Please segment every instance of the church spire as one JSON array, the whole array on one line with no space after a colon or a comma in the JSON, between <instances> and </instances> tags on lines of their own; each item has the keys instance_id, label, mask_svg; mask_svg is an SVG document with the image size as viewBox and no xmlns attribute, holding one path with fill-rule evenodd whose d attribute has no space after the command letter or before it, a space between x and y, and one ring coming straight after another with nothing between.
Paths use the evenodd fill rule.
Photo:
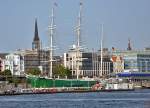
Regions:
<instances>
[{"instance_id":1,"label":"church spire","mask_svg":"<svg viewBox=\"0 0 150 108\"><path fill-rule=\"evenodd\" d=\"M35 50L35 49L38 50L40 49L40 41L38 33L38 28L37 21L37 17L35 20L35 27L34 36L32 44L32 49Z\"/></svg>"},{"instance_id":2,"label":"church spire","mask_svg":"<svg viewBox=\"0 0 150 108\"><path fill-rule=\"evenodd\" d=\"M37 21L37 17L35 20L35 28L34 37L34 41L39 41L38 30Z\"/></svg>"},{"instance_id":3,"label":"church spire","mask_svg":"<svg viewBox=\"0 0 150 108\"><path fill-rule=\"evenodd\" d=\"M130 39L128 39L128 46L127 50L132 50L131 45Z\"/></svg>"}]
</instances>

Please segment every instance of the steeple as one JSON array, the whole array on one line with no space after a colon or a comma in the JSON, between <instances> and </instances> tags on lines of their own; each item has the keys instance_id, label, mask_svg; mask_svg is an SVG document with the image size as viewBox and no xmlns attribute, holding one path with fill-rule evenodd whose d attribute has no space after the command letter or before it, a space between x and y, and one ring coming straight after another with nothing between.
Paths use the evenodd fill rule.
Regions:
<instances>
[{"instance_id":1,"label":"steeple","mask_svg":"<svg viewBox=\"0 0 150 108\"><path fill-rule=\"evenodd\" d=\"M35 19L35 27L34 36L32 44L32 50L39 50L40 48L40 41L38 33L38 30L37 19Z\"/></svg>"},{"instance_id":2,"label":"steeple","mask_svg":"<svg viewBox=\"0 0 150 108\"><path fill-rule=\"evenodd\" d=\"M131 45L130 39L128 39L128 46L127 50L132 50Z\"/></svg>"},{"instance_id":3,"label":"steeple","mask_svg":"<svg viewBox=\"0 0 150 108\"><path fill-rule=\"evenodd\" d=\"M34 41L39 41L38 31L37 20L36 18L35 20L35 28L34 37Z\"/></svg>"}]
</instances>

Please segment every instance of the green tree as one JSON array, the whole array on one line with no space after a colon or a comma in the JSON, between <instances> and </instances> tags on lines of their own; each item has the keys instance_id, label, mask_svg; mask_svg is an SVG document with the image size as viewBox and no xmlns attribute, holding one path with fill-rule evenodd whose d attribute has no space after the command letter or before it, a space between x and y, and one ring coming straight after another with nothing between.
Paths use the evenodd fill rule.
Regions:
<instances>
[{"instance_id":1,"label":"green tree","mask_svg":"<svg viewBox=\"0 0 150 108\"><path fill-rule=\"evenodd\" d=\"M10 83L14 83L16 85L20 83L21 83L21 79L19 77L12 75L10 70L7 69L5 70L1 72L0 71L0 76L4 77L6 81L8 81Z\"/></svg>"},{"instance_id":2,"label":"green tree","mask_svg":"<svg viewBox=\"0 0 150 108\"><path fill-rule=\"evenodd\" d=\"M32 75L36 75L37 76L41 74L41 72L39 68L31 68L33 69L29 69L27 72L27 74Z\"/></svg>"},{"instance_id":3,"label":"green tree","mask_svg":"<svg viewBox=\"0 0 150 108\"><path fill-rule=\"evenodd\" d=\"M7 69L5 70L1 72L0 71L0 76L2 76L4 78L6 78L4 79L10 83L11 81L12 83L12 75L10 70Z\"/></svg>"},{"instance_id":4,"label":"green tree","mask_svg":"<svg viewBox=\"0 0 150 108\"><path fill-rule=\"evenodd\" d=\"M53 68L53 76L60 76L61 78L65 78L67 76L69 78L71 78L71 71L67 68L66 68L62 65L58 64L60 65L55 65Z\"/></svg>"},{"instance_id":5,"label":"green tree","mask_svg":"<svg viewBox=\"0 0 150 108\"><path fill-rule=\"evenodd\" d=\"M11 83L14 83L16 88L18 85L18 84L22 84L20 83L24 84L26 79L15 76L13 76L11 80Z\"/></svg>"},{"instance_id":6,"label":"green tree","mask_svg":"<svg viewBox=\"0 0 150 108\"><path fill-rule=\"evenodd\" d=\"M11 71L7 69L1 72L0 73L1 76L8 76L8 77L12 76Z\"/></svg>"},{"instance_id":7,"label":"green tree","mask_svg":"<svg viewBox=\"0 0 150 108\"><path fill-rule=\"evenodd\" d=\"M72 73L70 69L66 68L65 69L66 73L68 78L72 78Z\"/></svg>"}]
</instances>

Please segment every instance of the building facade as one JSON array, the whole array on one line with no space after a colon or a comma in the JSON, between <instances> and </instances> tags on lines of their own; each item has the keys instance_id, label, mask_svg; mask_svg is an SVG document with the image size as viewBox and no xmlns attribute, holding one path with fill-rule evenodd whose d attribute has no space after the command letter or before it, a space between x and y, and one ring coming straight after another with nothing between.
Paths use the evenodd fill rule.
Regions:
<instances>
[{"instance_id":1,"label":"building facade","mask_svg":"<svg viewBox=\"0 0 150 108\"><path fill-rule=\"evenodd\" d=\"M26 72L32 69L37 68L41 69L40 70L42 75L46 75L48 73L49 69L49 60L48 62L49 58L49 51L45 50L21 50L16 52L17 54L22 56L24 61L24 73L28 73Z\"/></svg>"},{"instance_id":2,"label":"building facade","mask_svg":"<svg viewBox=\"0 0 150 108\"><path fill-rule=\"evenodd\" d=\"M11 54L6 55L5 64L5 69L7 69L11 71L12 75L14 75L19 76L24 75L24 60L23 56L16 54L13 53Z\"/></svg>"},{"instance_id":3,"label":"building facade","mask_svg":"<svg viewBox=\"0 0 150 108\"><path fill-rule=\"evenodd\" d=\"M4 59L0 58L0 72L4 71L4 67L5 69L4 64Z\"/></svg>"},{"instance_id":4,"label":"building facade","mask_svg":"<svg viewBox=\"0 0 150 108\"><path fill-rule=\"evenodd\" d=\"M68 68L72 71L72 76L77 76L78 73L79 76L86 77L101 77L109 75L112 71L112 62L110 60L110 55L107 55L110 53L106 52L109 50L103 52L103 59L101 64L101 57L99 52L87 52L81 51L77 52L76 48L74 47L71 49L66 53L64 53L64 66ZM102 71L101 69L102 66Z\"/></svg>"},{"instance_id":5,"label":"building facade","mask_svg":"<svg viewBox=\"0 0 150 108\"><path fill-rule=\"evenodd\" d=\"M50 50L48 49L44 49L40 46L42 46L40 40L38 32L37 18L35 21L35 23L34 36L32 44L32 50L21 50L17 52L19 54L23 56L24 58L24 70L25 74L28 70L35 68L39 68L41 71L41 75L46 76L48 76L48 74L50 70ZM61 59L59 56L53 56L53 61L54 59L53 65L57 65L56 64L61 62L60 58Z\"/></svg>"},{"instance_id":6,"label":"building facade","mask_svg":"<svg viewBox=\"0 0 150 108\"><path fill-rule=\"evenodd\" d=\"M119 73L124 71L124 62L123 57L114 55L113 54L111 58L113 65L113 73Z\"/></svg>"},{"instance_id":7,"label":"building facade","mask_svg":"<svg viewBox=\"0 0 150 108\"><path fill-rule=\"evenodd\" d=\"M4 71L5 69L5 56L9 53L0 53L0 72Z\"/></svg>"},{"instance_id":8,"label":"building facade","mask_svg":"<svg viewBox=\"0 0 150 108\"><path fill-rule=\"evenodd\" d=\"M124 63L124 69L123 73L124 71L127 72L150 72L150 50L142 50L144 51L140 50L142 51L126 50L128 51L114 51L113 54L114 55L123 57Z\"/></svg>"}]
</instances>

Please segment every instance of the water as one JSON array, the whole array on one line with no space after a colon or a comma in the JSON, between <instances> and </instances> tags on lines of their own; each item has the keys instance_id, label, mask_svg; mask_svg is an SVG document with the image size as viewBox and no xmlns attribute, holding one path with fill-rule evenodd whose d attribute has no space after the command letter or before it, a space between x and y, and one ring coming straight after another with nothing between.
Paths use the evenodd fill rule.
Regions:
<instances>
[{"instance_id":1,"label":"water","mask_svg":"<svg viewBox=\"0 0 150 108\"><path fill-rule=\"evenodd\" d=\"M71 93L53 94L39 94L29 95L11 96L1 96L0 99L0 108L150 108L150 90L146 89L144 90L129 91L115 92L106 92L88 93Z\"/></svg>"}]
</instances>

